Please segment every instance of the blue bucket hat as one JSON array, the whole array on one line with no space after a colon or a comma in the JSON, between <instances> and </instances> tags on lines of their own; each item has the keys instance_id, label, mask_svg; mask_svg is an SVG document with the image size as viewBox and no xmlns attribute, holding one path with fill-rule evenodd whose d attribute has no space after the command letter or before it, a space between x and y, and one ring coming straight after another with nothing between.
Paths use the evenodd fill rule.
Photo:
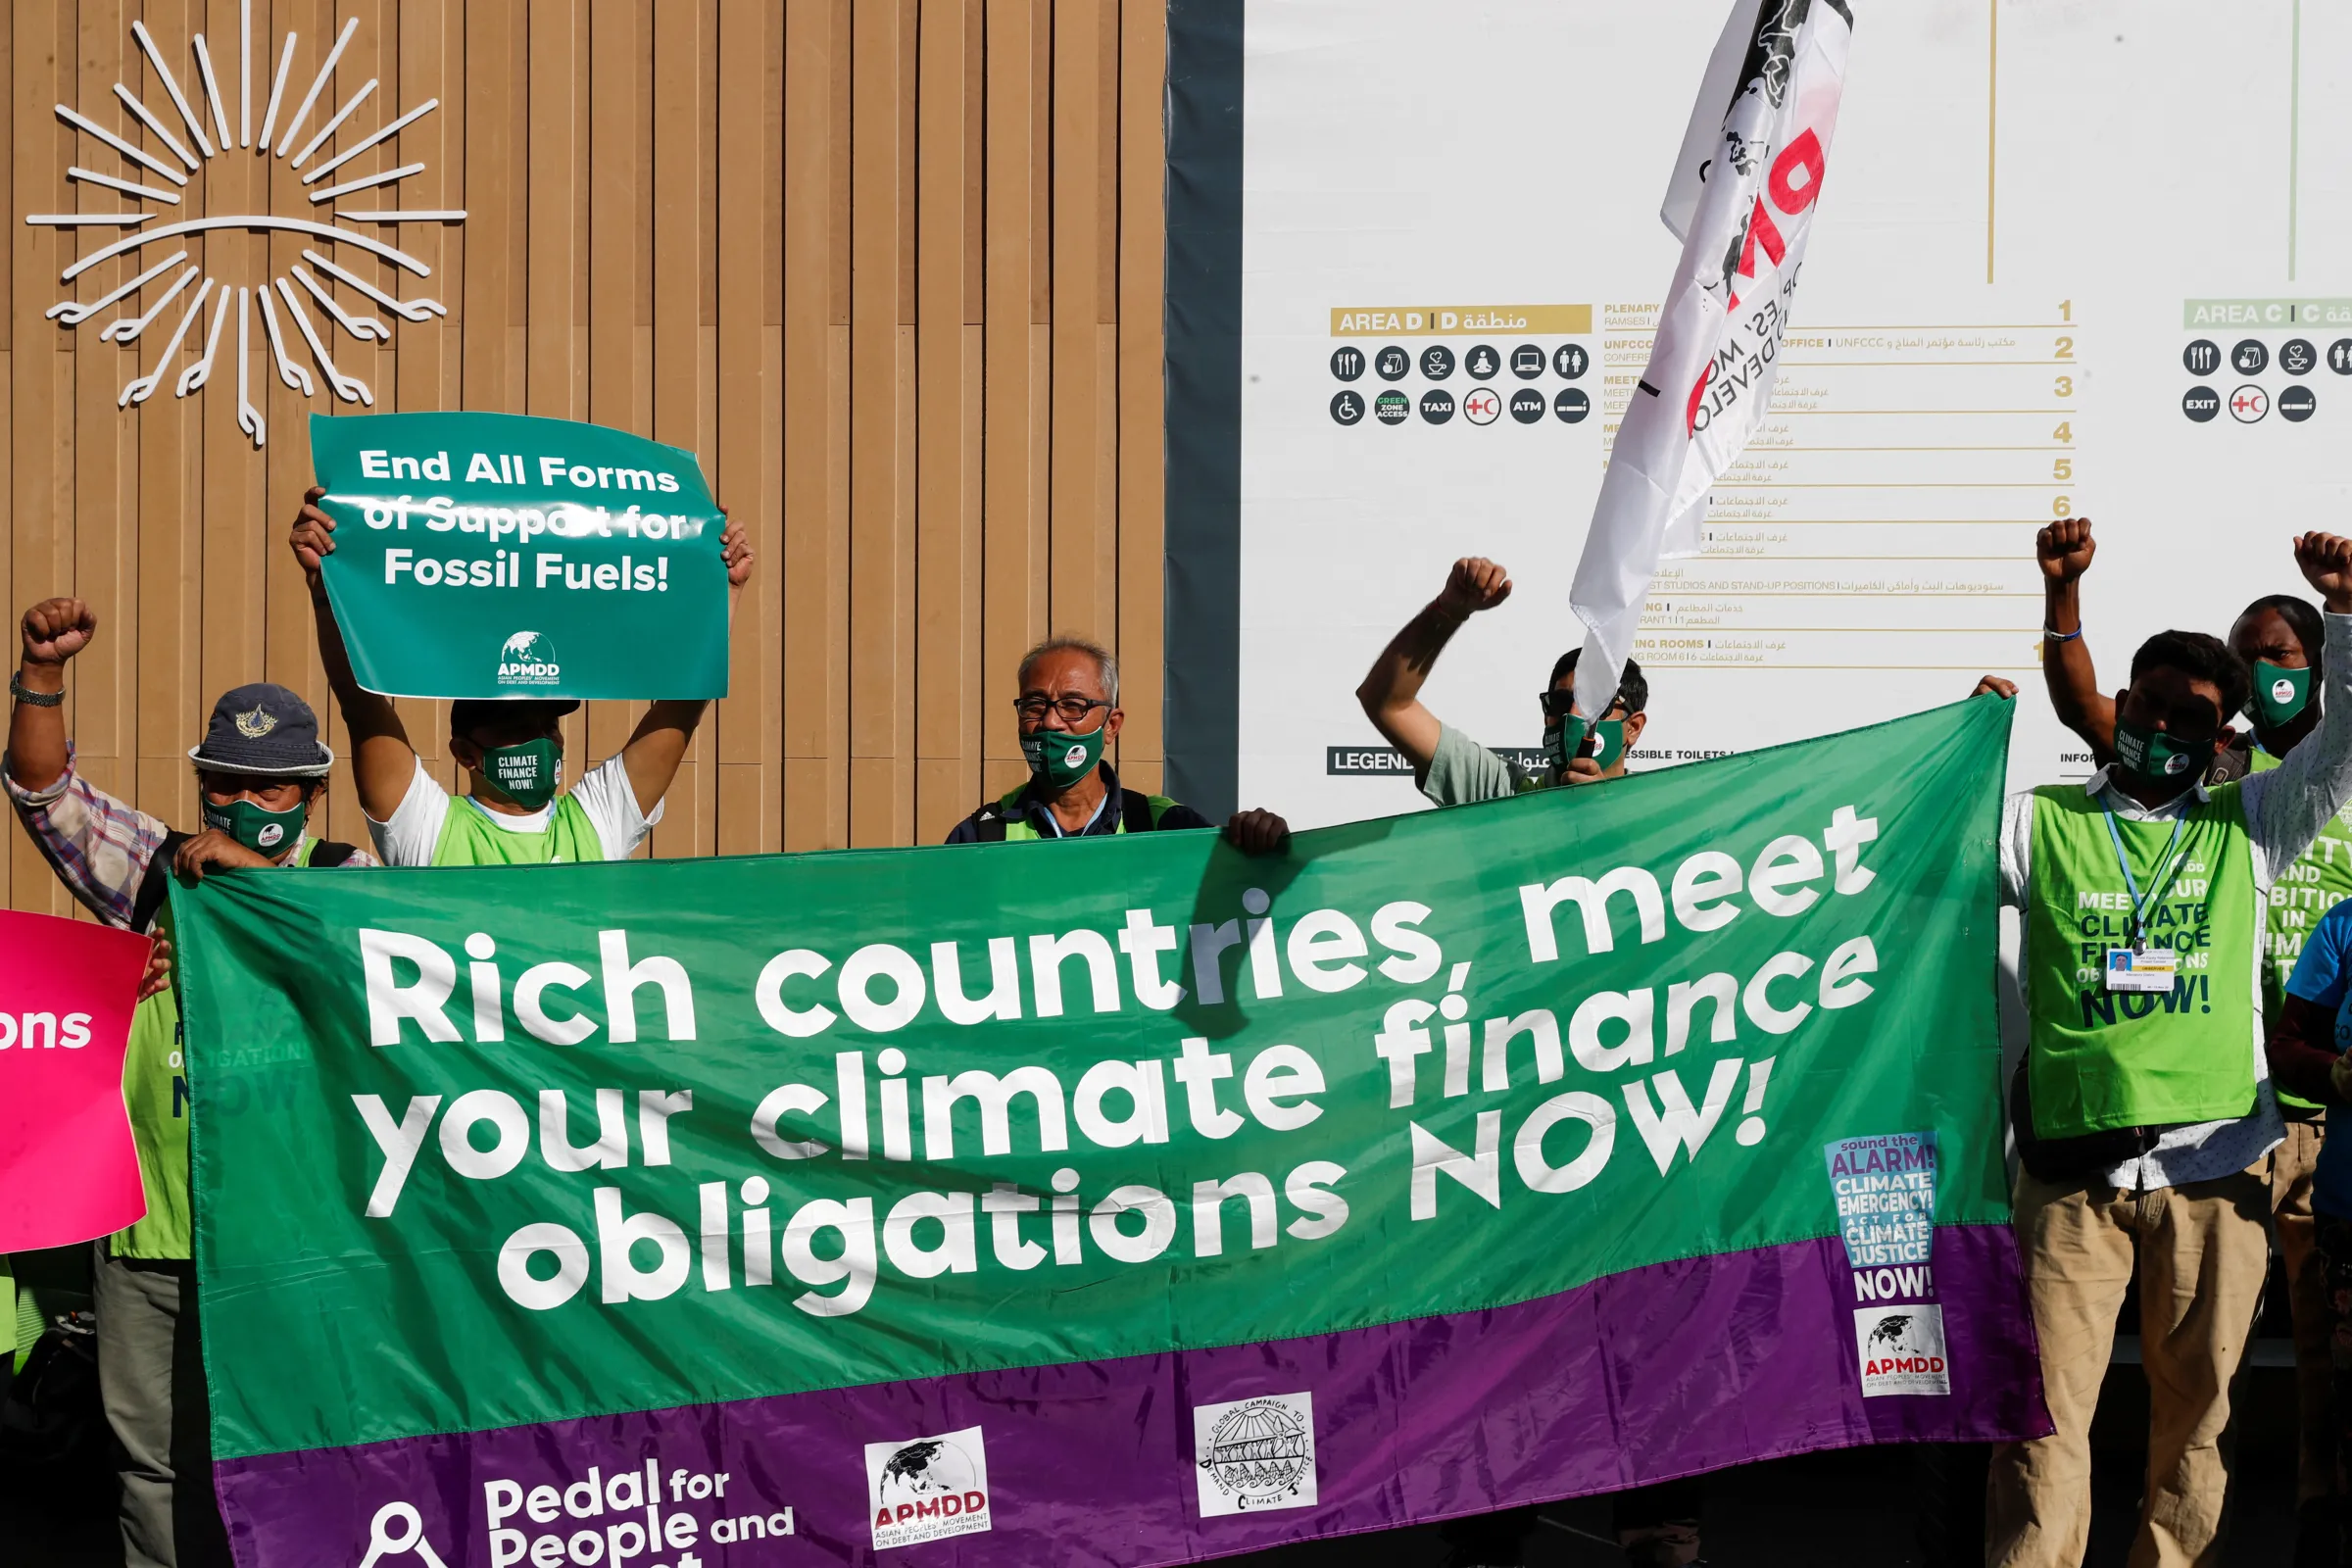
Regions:
<instances>
[{"instance_id":1,"label":"blue bucket hat","mask_svg":"<svg viewBox=\"0 0 2352 1568\"><path fill-rule=\"evenodd\" d=\"M327 773L334 760L332 752L319 741L317 714L296 693L272 683L251 683L224 693L215 705L204 740L187 754L198 768L233 774L318 778Z\"/></svg>"}]
</instances>

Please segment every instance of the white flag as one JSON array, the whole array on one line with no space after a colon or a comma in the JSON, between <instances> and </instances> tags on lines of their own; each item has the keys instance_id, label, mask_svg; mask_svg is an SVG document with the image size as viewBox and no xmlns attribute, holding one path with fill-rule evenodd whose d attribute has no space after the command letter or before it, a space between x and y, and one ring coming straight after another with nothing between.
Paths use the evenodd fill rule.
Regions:
<instances>
[{"instance_id":1,"label":"white flag","mask_svg":"<svg viewBox=\"0 0 2352 1568\"><path fill-rule=\"evenodd\" d=\"M1614 698L1660 558L1696 554L1711 486L1742 450L1768 407L1781 347L1833 135L1852 31L1846 0L1737 0L1706 73L1660 217L1684 244L1643 373L1622 416L1572 592L1572 609L1589 629L1575 683L1579 711L1596 720Z\"/></svg>"}]
</instances>

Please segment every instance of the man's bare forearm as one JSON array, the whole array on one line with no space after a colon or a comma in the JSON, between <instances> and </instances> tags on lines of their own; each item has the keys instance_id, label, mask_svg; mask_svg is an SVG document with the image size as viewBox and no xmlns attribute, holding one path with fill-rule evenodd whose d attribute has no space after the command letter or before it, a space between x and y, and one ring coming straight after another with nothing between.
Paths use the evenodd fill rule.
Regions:
<instances>
[{"instance_id":1,"label":"man's bare forearm","mask_svg":"<svg viewBox=\"0 0 2352 1568\"><path fill-rule=\"evenodd\" d=\"M1440 654L1467 618L1443 609L1439 601L1432 601L1389 642L1357 691L1366 711L1378 724L1380 710L1414 703Z\"/></svg>"},{"instance_id":2,"label":"man's bare forearm","mask_svg":"<svg viewBox=\"0 0 2352 1568\"><path fill-rule=\"evenodd\" d=\"M702 700L662 700L651 704L622 751L623 764L642 812L649 815L666 794L709 704Z\"/></svg>"},{"instance_id":3,"label":"man's bare forearm","mask_svg":"<svg viewBox=\"0 0 2352 1568\"><path fill-rule=\"evenodd\" d=\"M2089 746L2095 760L2104 763L2112 757L2115 717L2113 700L2100 690L2094 662L2081 631L2079 581L2052 581L2045 585L2045 632L2042 662L2045 687L2059 719Z\"/></svg>"},{"instance_id":4,"label":"man's bare forearm","mask_svg":"<svg viewBox=\"0 0 2352 1568\"><path fill-rule=\"evenodd\" d=\"M406 743L405 729L390 699L365 689L358 682L332 606L322 586L313 586L312 597L318 644L324 672L355 744L368 736L392 735Z\"/></svg>"},{"instance_id":5,"label":"man's bare forearm","mask_svg":"<svg viewBox=\"0 0 2352 1568\"><path fill-rule=\"evenodd\" d=\"M13 702L8 746L8 765L11 776L24 788L40 790L55 782L65 769L68 758L68 734L62 706L41 706L26 702ZM17 677L24 689L41 695L64 691L64 664L26 659L22 661Z\"/></svg>"},{"instance_id":6,"label":"man's bare forearm","mask_svg":"<svg viewBox=\"0 0 2352 1568\"><path fill-rule=\"evenodd\" d=\"M1443 725L1419 701L1419 693L1440 654L1468 617L1447 608L1442 600L1433 600L1387 644L1357 691L1360 705L1378 731L1407 758L1418 776L1427 771L1438 747Z\"/></svg>"},{"instance_id":7,"label":"man's bare forearm","mask_svg":"<svg viewBox=\"0 0 2352 1568\"><path fill-rule=\"evenodd\" d=\"M322 586L313 582L314 616L321 662L350 738L355 783L364 812L374 821L388 821L412 785L417 764L415 752L392 699L364 689L357 681L340 629Z\"/></svg>"}]
</instances>

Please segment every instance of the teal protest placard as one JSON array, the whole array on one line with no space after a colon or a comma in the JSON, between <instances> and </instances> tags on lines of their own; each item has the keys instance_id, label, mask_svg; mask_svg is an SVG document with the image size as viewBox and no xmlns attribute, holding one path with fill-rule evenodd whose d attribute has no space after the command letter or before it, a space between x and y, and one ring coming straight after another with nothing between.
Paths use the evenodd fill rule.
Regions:
<instances>
[{"instance_id":1,"label":"teal protest placard","mask_svg":"<svg viewBox=\"0 0 2352 1568\"><path fill-rule=\"evenodd\" d=\"M322 508L335 522L335 552L324 560L324 583L360 684L386 695L451 698L688 699L720 697L728 690L728 589L720 539L724 523L691 453L605 427L565 420L485 413L418 413L311 418L311 442Z\"/></svg>"}]
</instances>

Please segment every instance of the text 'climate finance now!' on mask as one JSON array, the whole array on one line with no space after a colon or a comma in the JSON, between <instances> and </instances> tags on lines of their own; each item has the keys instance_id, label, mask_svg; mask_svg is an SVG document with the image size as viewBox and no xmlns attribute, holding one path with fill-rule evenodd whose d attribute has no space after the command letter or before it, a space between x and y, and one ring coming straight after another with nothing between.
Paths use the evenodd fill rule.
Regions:
<instances>
[{"instance_id":1,"label":"text 'climate finance now!' on mask","mask_svg":"<svg viewBox=\"0 0 2352 1568\"><path fill-rule=\"evenodd\" d=\"M448 698L704 699L727 693L728 588L720 542L724 524L692 453L601 426L556 419L485 413L410 413L311 419L311 440L321 507L335 522L334 552L324 559L324 584L361 686L387 695Z\"/></svg>"}]
</instances>

